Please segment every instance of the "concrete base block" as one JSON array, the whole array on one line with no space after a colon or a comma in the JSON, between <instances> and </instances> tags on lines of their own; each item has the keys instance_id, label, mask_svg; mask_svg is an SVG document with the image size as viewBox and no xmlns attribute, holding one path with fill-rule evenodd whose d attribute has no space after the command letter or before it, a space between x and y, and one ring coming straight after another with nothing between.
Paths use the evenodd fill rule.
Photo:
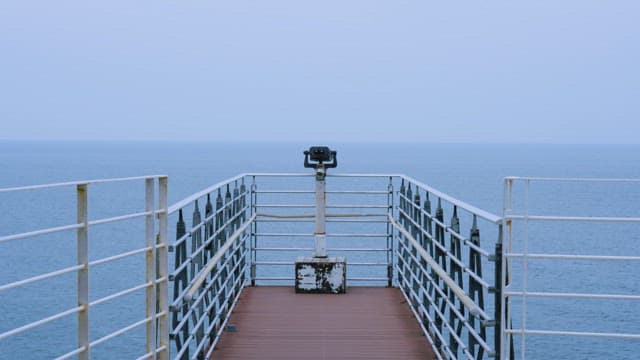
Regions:
<instances>
[{"instance_id":1,"label":"concrete base block","mask_svg":"<svg viewBox=\"0 0 640 360\"><path fill-rule=\"evenodd\" d=\"M346 293L346 259L343 257L329 257L325 258L305 257L298 257L295 263L295 270L296 274L295 289L296 293L316 293L331 294Z\"/></svg>"}]
</instances>

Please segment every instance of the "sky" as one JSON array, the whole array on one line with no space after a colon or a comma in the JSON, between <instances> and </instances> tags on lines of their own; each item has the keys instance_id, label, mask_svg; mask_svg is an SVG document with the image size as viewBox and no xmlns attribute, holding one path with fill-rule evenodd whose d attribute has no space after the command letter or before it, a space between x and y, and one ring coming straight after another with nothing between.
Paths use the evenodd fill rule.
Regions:
<instances>
[{"instance_id":1,"label":"sky","mask_svg":"<svg viewBox=\"0 0 640 360\"><path fill-rule=\"evenodd\" d=\"M129 140L266 141L536 143L640 143L640 1L573 0L440 2L423 0L404 1L350 0L302 1L298 0L86 1L7 0L0 2L0 140Z\"/></svg>"}]
</instances>

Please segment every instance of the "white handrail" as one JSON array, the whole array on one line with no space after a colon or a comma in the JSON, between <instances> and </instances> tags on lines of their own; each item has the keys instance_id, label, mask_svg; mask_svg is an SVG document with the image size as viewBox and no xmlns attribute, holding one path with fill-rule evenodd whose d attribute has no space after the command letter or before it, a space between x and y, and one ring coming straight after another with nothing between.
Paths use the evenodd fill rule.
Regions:
<instances>
[{"instance_id":1,"label":"white handrail","mask_svg":"<svg viewBox=\"0 0 640 360\"><path fill-rule=\"evenodd\" d=\"M389 216L389 221L397 230L401 232L404 237L409 240L418 253L429 265L433 270L447 285L451 289L473 316L479 317L483 312L481 308L469 297L463 289L459 287L456 283L447 273L420 245L411 234L407 231L399 224L395 220L390 214Z\"/></svg>"},{"instance_id":2,"label":"white handrail","mask_svg":"<svg viewBox=\"0 0 640 360\"><path fill-rule=\"evenodd\" d=\"M253 214L246 222L227 239L225 243L212 258L208 261L207 265L203 270L199 272L198 276L191 284L190 288L184 296L185 302L190 302L193 298L195 294L205 281L210 272L211 272L234 242L239 237L245 232L248 227L256 218L256 214Z\"/></svg>"}]
</instances>

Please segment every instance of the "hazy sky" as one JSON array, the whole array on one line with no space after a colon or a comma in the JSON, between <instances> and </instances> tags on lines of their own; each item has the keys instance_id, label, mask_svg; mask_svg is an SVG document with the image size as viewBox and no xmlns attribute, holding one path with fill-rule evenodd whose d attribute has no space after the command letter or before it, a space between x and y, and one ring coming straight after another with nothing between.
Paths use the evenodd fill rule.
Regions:
<instances>
[{"instance_id":1,"label":"hazy sky","mask_svg":"<svg viewBox=\"0 0 640 360\"><path fill-rule=\"evenodd\" d=\"M640 1L573 0L440 2L423 0L407 1L344 0L306 1L295 0L123 1L53 1L5 0L0 3L0 139L62 139L237 140L492 142L640 143Z\"/></svg>"}]
</instances>

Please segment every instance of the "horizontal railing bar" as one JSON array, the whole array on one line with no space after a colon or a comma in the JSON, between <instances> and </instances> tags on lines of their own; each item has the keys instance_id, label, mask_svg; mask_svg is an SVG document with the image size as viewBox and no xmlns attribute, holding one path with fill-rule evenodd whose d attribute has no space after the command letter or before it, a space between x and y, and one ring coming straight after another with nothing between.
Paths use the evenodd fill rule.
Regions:
<instances>
[{"instance_id":1,"label":"horizontal railing bar","mask_svg":"<svg viewBox=\"0 0 640 360\"><path fill-rule=\"evenodd\" d=\"M470 323L467 317L461 313L459 311L449 298L447 293L440 287L439 282L434 280L426 271L413 254L409 253L409 255L413 260L417 262L417 266L421 269L429 280L433 287L435 292L439 293L444 301L450 308L450 309L463 324L471 335L475 338L484 349L490 353L495 353L485 341L477 332L475 328ZM425 287L425 286L411 269L408 270L414 280L418 282L418 286L424 291L427 298L434 306L436 302ZM436 315L443 320L443 323L449 323L442 311L435 305L434 310ZM425 314L428 314L421 299L417 301ZM400 267L399 262L393 267L398 271L403 271ZM419 298L413 289L410 289L411 293L415 295L417 300ZM487 321L490 318L483 312L482 315ZM411 285L405 277L403 277L405 283ZM408 250L406 245L402 244L404 248ZM401 256L399 259L406 263ZM452 328L448 325L446 325L448 329Z\"/></svg>"},{"instance_id":2,"label":"horizontal railing bar","mask_svg":"<svg viewBox=\"0 0 640 360\"><path fill-rule=\"evenodd\" d=\"M360 251L362 252L389 251L392 249L386 248L328 248L327 251L337 251L335 252L344 251L351 251L356 252ZM288 248L266 247L258 247L253 250L260 251L309 251L314 250L311 248Z\"/></svg>"},{"instance_id":3,"label":"horizontal railing bar","mask_svg":"<svg viewBox=\"0 0 640 360\"><path fill-rule=\"evenodd\" d=\"M257 261L252 264L263 266L278 266L291 265L295 265L295 262L291 261ZM386 263L364 262L349 262L348 265L351 266L387 266L390 264Z\"/></svg>"},{"instance_id":4,"label":"horizontal railing bar","mask_svg":"<svg viewBox=\"0 0 640 360\"><path fill-rule=\"evenodd\" d=\"M492 256L491 255L489 252L474 244L469 240L465 240L467 239L463 240L464 245L468 246L483 256L488 257Z\"/></svg>"},{"instance_id":5,"label":"horizontal railing bar","mask_svg":"<svg viewBox=\"0 0 640 360\"><path fill-rule=\"evenodd\" d=\"M309 204L254 204L253 206L256 208L315 208L315 205Z\"/></svg>"},{"instance_id":6,"label":"horizontal railing bar","mask_svg":"<svg viewBox=\"0 0 640 360\"><path fill-rule=\"evenodd\" d=\"M232 259L232 254L235 254L238 250L242 242L247 240L249 238L249 234L245 234L241 240L232 250L230 256L227 256L221 264L217 265L217 267L223 267L227 266ZM218 272L212 277L212 281L207 284L203 292L194 300L189 311L191 311L191 308L199 303L204 295L203 294L212 286L214 281L220 276L220 272ZM183 299L186 294L190 288L186 287L173 301L170 307L177 307L179 303L183 303ZM228 282L228 278L224 283L226 284ZM238 265L234 266L234 271L237 266ZM184 262L181 267L185 266ZM244 257L245 253L241 253ZM250 250L245 250L247 253ZM217 292L216 296L219 294Z\"/></svg>"},{"instance_id":7,"label":"horizontal railing bar","mask_svg":"<svg viewBox=\"0 0 640 360\"><path fill-rule=\"evenodd\" d=\"M90 347L96 346L106 341L123 334L135 328L145 324L152 320L152 317L147 317L147 318L131 324L114 332L110 334L95 340L90 343ZM156 318L160 316L160 314L156 314Z\"/></svg>"},{"instance_id":8,"label":"horizontal railing bar","mask_svg":"<svg viewBox=\"0 0 640 360\"><path fill-rule=\"evenodd\" d=\"M328 218L332 218L351 217L386 217L388 213L386 212L379 212L375 213L343 213L339 214L335 213L330 213L326 214L327 219Z\"/></svg>"},{"instance_id":9,"label":"horizontal railing bar","mask_svg":"<svg viewBox=\"0 0 640 360\"><path fill-rule=\"evenodd\" d=\"M143 248L123 253L109 257L96 260L89 262L89 266L94 266L114 261L124 258L132 256L138 254L143 253L152 249L152 247L145 247L147 248Z\"/></svg>"},{"instance_id":10,"label":"horizontal railing bar","mask_svg":"<svg viewBox=\"0 0 640 360\"><path fill-rule=\"evenodd\" d=\"M217 283L221 273L219 270L212 278L211 280L200 293L196 299L190 304L182 304L183 307L188 306L187 312L183 314L183 318L172 330L173 335L181 331L182 328L186 325L194 310L207 296L207 292L211 291L211 288ZM222 292L224 292L229 282L233 276L227 276L211 299L209 304L206 309L207 313L219 298ZM222 263L221 268L227 266L232 259L234 254L240 249L240 243L233 251L232 255L228 256L226 260ZM176 308L181 301L182 296L175 300L171 307ZM235 264L233 268L229 273L232 273L240 267L240 261ZM241 277L239 277L233 281L233 286L236 286ZM249 252L246 250L240 254L243 258ZM197 328L202 321L202 320L193 326ZM245 263L245 267L242 271L246 270L247 265Z\"/></svg>"},{"instance_id":11,"label":"horizontal railing bar","mask_svg":"<svg viewBox=\"0 0 640 360\"><path fill-rule=\"evenodd\" d=\"M495 353L471 325L466 317L459 312L456 308L449 300L446 294L442 295L443 291L437 284L434 284L435 287L449 306L456 316L462 323L466 327L468 331L488 353ZM434 306L434 312L443 322L443 323L450 332L461 347L465 351L467 350L467 345L463 343L461 338L457 335L447 319L445 314L436 306ZM428 312L421 301L418 300L419 298L416 292L413 290L411 285L405 277L403 280L408 286L411 293L415 297L420 309L424 314L428 315ZM410 272L414 280L419 281L415 273L411 271ZM431 296L427 294L427 298L434 304L436 303ZM422 283L419 283L419 287L424 291L427 292ZM468 352L465 353L469 359L474 359ZM401 271L397 263L394 269ZM443 335L437 332L439 338L442 339ZM404 287L400 286L401 290L404 292ZM430 316L429 315L430 321L433 321ZM443 341L443 345L447 342Z\"/></svg>"},{"instance_id":12,"label":"horizontal railing bar","mask_svg":"<svg viewBox=\"0 0 640 360\"><path fill-rule=\"evenodd\" d=\"M312 173L247 173L243 175L245 175L248 177L313 177L316 175Z\"/></svg>"},{"instance_id":13,"label":"horizontal railing bar","mask_svg":"<svg viewBox=\"0 0 640 360\"><path fill-rule=\"evenodd\" d=\"M334 190L332 191L325 191L325 193L330 194L352 194L373 195L387 195L391 192L387 191L377 191L373 190L369 191L365 190Z\"/></svg>"},{"instance_id":14,"label":"horizontal railing bar","mask_svg":"<svg viewBox=\"0 0 640 360\"><path fill-rule=\"evenodd\" d=\"M388 266L391 264L387 263L368 262L349 262L348 265L351 266Z\"/></svg>"},{"instance_id":15,"label":"horizontal railing bar","mask_svg":"<svg viewBox=\"0 0 640 360\"><path fill-rule=\"evenodd\" d=\"M230 202L207 217L199 223L191 227L186 233L174 242L173 246L176 247L183 242L194 233L201 230L209 222L214 222L214 218L217 214L222 212L232 205L232 202ZM243 213L249 209L249 205L246 205L230 218L225 220L226 222L214 230L214 233L210 235L209 239L205 239L205 243L209 244L212 239L217 236L228 228L237 218L241 217Z\"/></svg>"},{"instance_id":16,"label":"horizontal railing bar","mask_svg":"<svg viewBox=\"0 0 640 360\"><path fill-rule=\"evenodd\" d=\"M459 233L453 230L450 226L445 223L440 221L430 214L424 211L424 209L419 209L422 215L428 216L430 221L431 221L436 225L440 227L447 233L462 241L464 244L477 251L482 255L486 257L490 256L489 252L474 244L468 239ZM430 239L434 241L433 235L426 231L423 226L419 224L408 214L402 209L398 208L399 212L414 225L418 227L421 232ZM447 250L443 248L443 252Z\"/></svg>"},{"instance_id":17,"label":"horizontal railing bar","mask_svg":"<svg viewBox=\"0 0 640 360\"><path fill-rule=\"evenodd\" d=\"M8 241L16 240L30 237L34 237L43 235L65 231L74 230L84 227L84 224L71 224L73 225L68 225L56 227L47 228L45 229L22 233L0 237L0 243Z\"/></svg>"},{"instance_id":18,"label":"horizontal railing bar","mask_svg":"<svg viewBox=\"0 0 640 360\"><path fill-rule=\"evenodd\" d=\"M193 263L193 260L204 255L199 253L211 242L204 242L201 246L197 248L195 252L191 253L181 265L174 270L173 274L178 274L184 271L189 265ZM181 294L175 299L174 304L181 300L189 289L190 288L185 288ZM245 241L251 235L247 233L243 237L240 241ZM223 263L223 264L227 264L228 259Z\"/></svg>"},{"instance_id":19,"label":"horizontal railing bar","mask_svg":"<svg viewBox=\"0 0 640 360\"><path fill-rule=\"evenodd\" d=\"M315 223L315 219L312 219L312 217L308 217L311 219L293 218L288 218L283 216L283 218L265 219L256 219L255 222L264 223ZM383 220L356 219L329 219L324 220L328 223L386 223L389 221ZM379 214L382 216L387 214Z\"/></svg>"},{"instance_id":20,"label":"horizontal railing bar","mask_svg":"<svg viewBox=\"0 0 640 360\"><path fill-rule=\"evenodd\" d=\"M353 209L389 209L391 205L355 205L343 204L339 204L337 205L326 205L326 208L333 208L348 209L352 208Z\"/></svg>"},{"instance_id":21,"label":"horizontal railing bar","mask_svg":"<svg viewBox=\"0 0 640 360\"><path fill-rule=\"evenodd\" d=\"M84 346L81 347L76 349L60 356L54 359L55 360L63 360L68 359L84 351L85 351L86 347Z\"/></svg>"},{"instance_id":22,"label":"horizontal railing bar","mask_svg":"<svg viewBox=\"0 0 640 360\"><path fill-rule=\"evenodd\" d=\"M291 281L295 280L295 277L261 277L257 276L253 279L257 280L261 280L280 281Z\"/></svg>"},{"instance_id":23,"label":"horizontal railing bar","mask_svg":"<svg viewBox=\"0 0 640 360\"><path fill-rule=\"evenodd\" d=\"M29 278L0 286L0 292L39 281L58 276L62 275L82 269L86 266L82 263L81 265L77 265L44 274L39 275Z\"/></svg>"},{"instance_id":24,"label":"horizontal railing bar","mask_svg":"<svg viewBox=\"0 0 640 360\"><path fill-rule=\"evenodd\" d=\"M354 195L379 195L383 194L386 195L390 193L387 191L378 191L356 190L327 190L324 194L331 194ZM307 190L257 190L253 193L262 194L315 194L315 191Z\"/></svg>"},{"instance_id":25,"label":"horizontal railing bar","mask_svg":"<svg viewBox=\"0 0 640 360\"><path fill-rule=\"evenodd\" d=\"M153 351L157 354L162 352L166 350L168 352L170 352L170 349L165 345L163 345L159 347ZM145 354L143 357L146 356Z\"/></svg>"},{"instance_id":26,"label":"horizontal railing bar","mask_svg":"<svg viewBox=\"0 0 640 360\"><path fill-rule=\"evenodd\" d=\"M258 194L312 194L316 193L314 191L306 190L256 190L252 192Z\"/></svg>"},{"instance_id":27,"label":"horizontal railing bar","mask_svg":"<svg viewBox=\"0 0 640 360\"><path fill-rule=\"evenodd\" d=\"M48 323L62 318L79 312L85 307L83 306L77 306L77 307L64 311L54 315L25 325L6 332L0 334L0 340L23 332Z\"/></svg>"},{"instance_id":28,"label":"horizontal railing bar","mask_svg":"<svg viewBox=\"0 0 640 360\"><path fill-rule=\"evenodd\" d=\"M339 204L334 205L326 205L327 209L331 208L336 209L387 209L390 207L387 205L359 205ZM254 204L254 208L314 208L317 206L314 204ZM380 215L379 213L375 215Z\"/></svg>"},{"instance_id":29,"label":"horizontal railing bar","mask_svg":"<svg viewBox=\"0 0 640 360\"><path fill-rule=\"evenodd\" d=\"M376 277L371 278L361 277L347 277L347 280L354 281L370 281L372 282L385 281L385 282L389 280L387 277L380 277L374 278Z\"/></svg>"},{"instance_id":30,"label":"horizontal railing bar","mask_svg":"<svg viewBox=\"0 0 640 360\"><path fill-rule=\"evenodd\" d=\"M408 232L389 215L389 218L394 227L404 235L405 239L409 240L420 255L430 266L432 270L440 276L440 277L455 294L458 298L469 310L472 315L477 316L483 312L475 303L465 292L465 291L456 284L454 280L450 278L448 274L435 261L418 243L409 232Z\"/></svg>"},{"instance_id":31,"label":"horizontal railing bar","mask_svg":"<svg viewBox=\"0 0 640 360\"><path fill-rule=\"evenodd\" d=\"M253 214L250 219L249 219L228 238L226 242L209 261L204 269L200 271L198 275L194 280L191 285L188 292L184 296L185 301L190 302L193 296L203 283L208 275L218 263L222 257L235 241L239 237L243 234L256 217L256 214Z\"/></svg>"},{"instance_id":32,"label":"horizontal railing bar","mask_svg":"<svg viewBox=\"0 0 640 360\"><path fill-rule=\"evenodd\" d=\"M372 238L379 237L384 237L384 238L388 237L388 234L370 234L364 233L360 234L356 233L326 233L325 236L328 237L356 237L358 238L363 237L367 238L374 237ZM271 237L313 237L317 235L311 233L255 233L254 235L258 236Z\"/></svg>"},{"instance_id":33,"label":"horizontal railing bar","mask_svg":"<svg viewBox=\"0 0 640 360\"><path fill-rule=\"evenodd\" d=\"M611 294L600 294L578 293L564 293L546 292L510 291L506 291L505 294L507 296L516 296L520 297L524 296L531 297L564 298L576 298L599 299L624 300L640 300L640 295Z\"/></svg>"},{"instance_id":34,"label":"horizontal railing bar","mask_svg":"<svg viewBox=\"0 0 640 360\"><path fill-rule=\"evenodd\" d=\"M310 234L304 233L254 233L255 236L274 237L314 237L315 235L311 233Z\"/></svg>"},{"instance_id":35,"label":"horizontal railing bar","mask_svg":"<svg viewBox=\"0 0 640 360\"><path fill-rule=\"evenodd\" d=\"M585 217L569 216L552 216L530 215L506 215L504 219L511 220L518 220L541 221L563 221L586 222L640 222L640 217L591 217L583 216Z\"/></svg>"},{"instance_id":36,"label":"horizontal railing bar","mask_svg":"<svg viewBox=\"0 0 640 360\"><path fill-rule=\"evenodd\" d=\"M429 215L434 224L442 228L445 232L450 234L456 238L460 240L466 245L472 248L477 251L482 255L486 257L491 256L488 252L480 247L473 244L466 238L457 232L454 231L451 227L440 221ZM408 220L415 226L416 226L421 233L426 236L438 247L443 251L449 255L454 256L444 246L436 241L435 240L433 235L424 229L424 227L419 224L413 219L402 209L398 208L398 211Z\"/></svg>"},{"instance_id":37,"label":"horizontal railing bar","mask_svg":"<svg viewBox=\"0 0 640 360\"><path fill-rule=\"evenodd\" d=\"M613 261L640 261L640 256L625 256L591 255L583 255L561 254L548 254L532 253L528 254L518 253L505 253L504 256L510 258L523 258L525 257L529 259L556 259L579 260L590 260Z\"/></svg>"},{"instance_id":38,"label":"horizontal railing bar","mask_svg":"<svg viewBox=\"0 0 640 360\"><path fill-rule=\"evenodd\" d=\"M105 224L120 221L143 217L154 213L153 211L150 211L146 212L141 212L124 215L97 220L90 221L87 223L91 226Z\"/></svg>"},{"instance_id":39,"label":"horizontal railing bar","mask_svg":"<svg viewBox=\"0 0 640 360\"><path fill-rule=\"evenodd\" d=\"M398 174L374 173L330 173L326 175L328 176L326 177L331 177L354 178L388 178L398 177L402 176Z\"/></svg>"},{"instance_id":40,"label":"horizontal railing bar","mask_svg":"<svg viewBox=\"0 0 640 360\"><path fill-rule=\"evenodd\" d=\"M400 175L401 178L417 186L443 200L455 206L477 216L484 219L496 224L502 221L502 218L494 214L476 207L465 202L457 199L446 194L430 186L425 184L405 175Z\"/></svg>"},{"instance_id":41,"label":"horizontal railing bar","mask_svg":"<svg viewBox=\"0 0 640 360\"><path fill-rule=\"evenodd\" d=\"M542 181L567 182L628 182L632 183L636 182L640 182L640 179L624 178L563 178L541 177L528 177L511 176L503 178L506 180L519 180Z\"/></svg>"},{"instance_id":42,"label":"horizontal railing bar","mask_svg":"<svg viewBox=\"0 0 640 360\"><path fill-rule=\"evenodd\" d=\"M189 257L189 263L197 256L204 251L205 247L209 246L219 235L228 231L230 227L232 227L237 220L241 219L242 215L249 209L249 206L245 206L245 207L241 209L237 213L233 215L221 226L213 231L213 233L209 235L209 237L204 239L201 245L194 251L193 251ZM200 226L204 226L206 222L202 222L198 225L198 229L192 228L186 233L190 236L200 230ZM176 241L175 247L176 246L183 242L183 237L180 242ZM214 221L212 219L207 221Z\"/></svg>"},{"instance_id":43,"label":"horizontal railing bar","mask_svg":"<svg viewBox=\"0 0 640 360\"><path fill-rule=\"evenodd\" d=\"M388 221L386 220L377 220L357 219L351 219L337 220L327 219L326 222L329 223L388 223ZM384 214L379 214L382 215Z\"/></svg>"},{"instance_id":44,"label":"horizontal railing bar","mask_svg":"<svg viewBox=\"0 0 640 360\"><path fill-rule=\"evenodd\" d=\"M273 218L271 219L256 219L255 222L260 223L315 223L314 219L292 218Z\"/></svg>"},{"instance_id":45,"label":"horizontal railing bar","mask_svg":"<svg viewBox=\"0 0 640 360\"><path fill-rule=\"evenodd\" d=\"M457 310L455 304L453 304L449 298L449 294L444 292L441 288L437 279L433 279L430 273L424 268L422 263L412 252L408 245L402 242L398 243L407 251L407 255L412 258L416 265L433 285L435 290L442 296L447 304L449 304L452 310L460 320L467 322L466 318ZM395 251L399 261L395 266L399 269L399 262L408 263L399 252L399 248ZM412 277L419 283L421 288L426 291L420 279L417 278L417 274L414 273L412 269L408 269ZM479 311L479 317L483 317L485 321L491 319L484 311L482 308L478 307ZM481 284L486 287L486 282L482 281Z\"/></svg>"},{"instance_id":46,"label":"horizontal railing bar","mask_svg":"<svg viewBox=\"0 0 640 360\"><path fill-rule=\"evenodd\" d=\"M240 174L236 176L210 186L183 199L177 202L170 206L168 210L168 214L172 214L180 209L205 196L220 188L237 180L244 178L247 174Z\"/></svg>"},{"instance_id":47,"label":"horizontal railing bar","mask_svg":"<svg viewBox=\"0 0 640 360\"><path fill-rule=\"evenodd\" d=\"M324 216L327 218L331 218L354 217L385 217L386 219L388 213L382 213L343 213L339 214L335 213L329 213ZM257 217L278 218L289 218L293 219L306 218L315 219L315 214L278 214L260 213L256 213Z\"/></svg>"},{"instance_id":48,"label":"horizontal railing bar","mask_svg":"<svg viewBox=\"0 0 640 360\"><path fill-rule=\"evenodd\" d=\"M147 283L143 284L124 290L105 297L95 300L94 301L89 303L89 307L92 307L103 303L112 300L126 295L145 288L153 285L152 281Z\"/></svg>"},{"instance_id":49,"label":"horizontal railing bar","mask_svg":"<svg viewBox=\"0 0 640 360\"><path fill-rule=\"evenodd\" d=\"M63 182L46 184L26 186L18 187L4 188L0 188L0 193L4 192L8 192L28 190L33 190L51 188L82 185L98 184L118 182L124 182L129 181L140 180L152 178L157 179L162 177L166 177L166 175L149 175L147 176L128 177L120 178L100 179L86 180L67 182Z\"/></svg>"},{"instance_id":50,"label":"horizontal railing bar","mask_svg":"<svg viewBox=\"0 0 640 360\"><path fill-rule=\"evenodd\" d=\"M429 233L419 226L413 220L409 218L409 219L414 225L418 226L418 230L422 232L421 233L429 238L433 244L445 254L447 255L448 259L456 263L464 272L468 274L476 280L479 284L488 289L490 285L476 274L462 261L451 253L445 246L441 244ZM401 209L400 212L405 214Z\"/></svg>"},{"instance_id":51,"label":"horizontal railing bar","mask_svg":"<svg viewBox=\"0 0 640 360\"><path fill-rule=\"evenodd\" d=\"M334 177L357 178L382 178L397 177L402 176L397 174L390 174L374 173L370 174L356 173L351 174L347 173L329 173L325 175L328 177ZM253 176L258 177L313 177L316 175L313 173L247 173L246 176L253 177Z\"/></svg>"},{"instance_id":52,"label":"horizontal railing bar","mask_svg":"<svg viewBox=\"0 0 640 360\"><path fill-rule=\"evenodd\" d=\"M255 280L261 280L282 281L291 281L295 280L295 277L255 277ZM347 280L350 281L388 281L388 278L384 277L385 278L379 277L381 278L373 278L353 277L347 277Z\"/></svg>"},{"instance_id":53,"label":"horizontal railing bar","mask_svg":"<svg viewBox=\"0 0 640 360\"><path fill-rule=\"evenodd\" d=\"M544 330L520 329L506 329L505 332L511 334L519 335L523 334L532 335L543 335L562 336L585 337L617 338L622 339L632 339L636 340L640 339L640 334L622 333L587 332L561 331Z\"/></svg>"}]
</instances>

